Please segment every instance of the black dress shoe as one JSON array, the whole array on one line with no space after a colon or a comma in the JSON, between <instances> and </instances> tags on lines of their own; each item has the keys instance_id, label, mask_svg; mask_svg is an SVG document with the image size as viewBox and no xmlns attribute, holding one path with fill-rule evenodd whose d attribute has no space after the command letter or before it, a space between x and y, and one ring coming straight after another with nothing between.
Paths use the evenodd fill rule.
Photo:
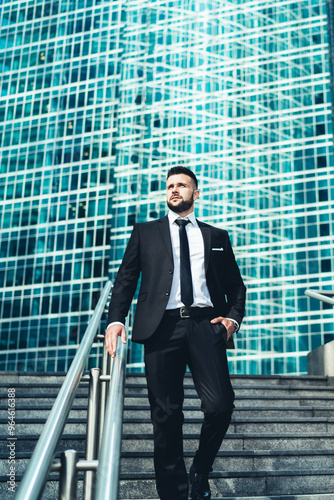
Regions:
<instances>
[{"instance_id":1,"label":"black dress shoe","mask_svg":"<svg viewBox=\"0 0 334 500\"><path fill-rule=\"evenodd\" d=\"M192 486L191 493L191 500L210 500L211 496L211 491L209 486L208 477L209 473L195 473L195 469L194 465L192 465L189 472L189 481Z\"/></svg>"}]
</instances>

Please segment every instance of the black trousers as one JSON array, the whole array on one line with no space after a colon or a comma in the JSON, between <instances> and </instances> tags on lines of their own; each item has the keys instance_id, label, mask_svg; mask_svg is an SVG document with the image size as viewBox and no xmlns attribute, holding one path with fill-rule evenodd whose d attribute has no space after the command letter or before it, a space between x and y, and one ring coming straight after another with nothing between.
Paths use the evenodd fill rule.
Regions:
<instances>
[{"instance_id":1,"label":"black trousers","mask_svg":"<svg viewBox=\"0 0 334 500\"><path fill-rule=\"evenodd\" d=\"M182 427L184 419L182 408L184 396L183 381L187 363L191 371L195 386L201 401L201 409L205 414L200 436L199 446L194 459L195 471L205 473L211 471L214 460L229 426L234 405L234 393L231 385L228 368L225 343L222 336L223 325L209 323L214 315L182 319L165 315L157 330L145 345L145 365L154 434L154 460L157 490L161 500L188 500L188 481L183 456L183 442Z\"/></svg>"}]
</instances>

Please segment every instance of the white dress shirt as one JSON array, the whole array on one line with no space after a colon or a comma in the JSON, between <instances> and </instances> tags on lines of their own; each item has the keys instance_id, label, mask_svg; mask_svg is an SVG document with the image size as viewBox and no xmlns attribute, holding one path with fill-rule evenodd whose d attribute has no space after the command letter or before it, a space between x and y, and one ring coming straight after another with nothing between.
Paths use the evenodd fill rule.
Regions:
<instances>
[{"instance_id":1,"label":"white dress shirt","mask_svg":"<svg viewBox=\"0 0 334 500\"><path fill-rule=\"evenodd\" d=\"M195 217L194 212L192 212L183 219L191 221L185 227L189 243L190 259L194 300L192 306L201 307L213 307L206 281L204 261L204 244L202 234ZM175 221L182 218L176 213L169 211L168 215L170 230L172 244L174 267L173 279L170 294L169 300L165 309L175 309L183 306L181 299L180 266L180 251L179 228Z\"/></svg>"}]
</instances>

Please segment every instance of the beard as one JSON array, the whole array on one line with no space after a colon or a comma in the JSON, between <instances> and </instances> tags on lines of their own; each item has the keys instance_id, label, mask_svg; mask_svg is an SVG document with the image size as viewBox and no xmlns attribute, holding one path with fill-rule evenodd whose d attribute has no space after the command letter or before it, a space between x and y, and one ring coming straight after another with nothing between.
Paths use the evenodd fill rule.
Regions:
<instances>
[{"instance_id":1,"label":"beard","mask_svg":"<svg viewBox=\"0 0 334 500\"><path fill-rule=\"evenodd\" d=\"M168 202L167 203L168 208L174 212L176 213L180 213L184 212L188 210L192 207L194 202L192 198L191 199L185 200L181 199L183 200L177 205L173 205L172 203Z\"/></svg>"}]
</instances>

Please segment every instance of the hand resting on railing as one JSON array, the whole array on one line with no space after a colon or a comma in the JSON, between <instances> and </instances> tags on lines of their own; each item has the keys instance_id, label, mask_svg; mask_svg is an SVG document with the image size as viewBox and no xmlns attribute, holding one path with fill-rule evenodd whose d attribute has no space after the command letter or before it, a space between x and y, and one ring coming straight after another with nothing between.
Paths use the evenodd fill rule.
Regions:
<instances>
[{"instance_id":1,"label":"hand resting on railing","mask_svg":"<svg viewBox=\"0 0 334 500\"><path fill-rule=\"evenodd\" d=\"M121 341L125 344L127 343L125 326L119 323L110 324L107 329L105 337L105 342L106 348L112 358L114 358L116 354L117 345L117 341L118 337L121 337Z\"/></svg>"}]
</instances>

